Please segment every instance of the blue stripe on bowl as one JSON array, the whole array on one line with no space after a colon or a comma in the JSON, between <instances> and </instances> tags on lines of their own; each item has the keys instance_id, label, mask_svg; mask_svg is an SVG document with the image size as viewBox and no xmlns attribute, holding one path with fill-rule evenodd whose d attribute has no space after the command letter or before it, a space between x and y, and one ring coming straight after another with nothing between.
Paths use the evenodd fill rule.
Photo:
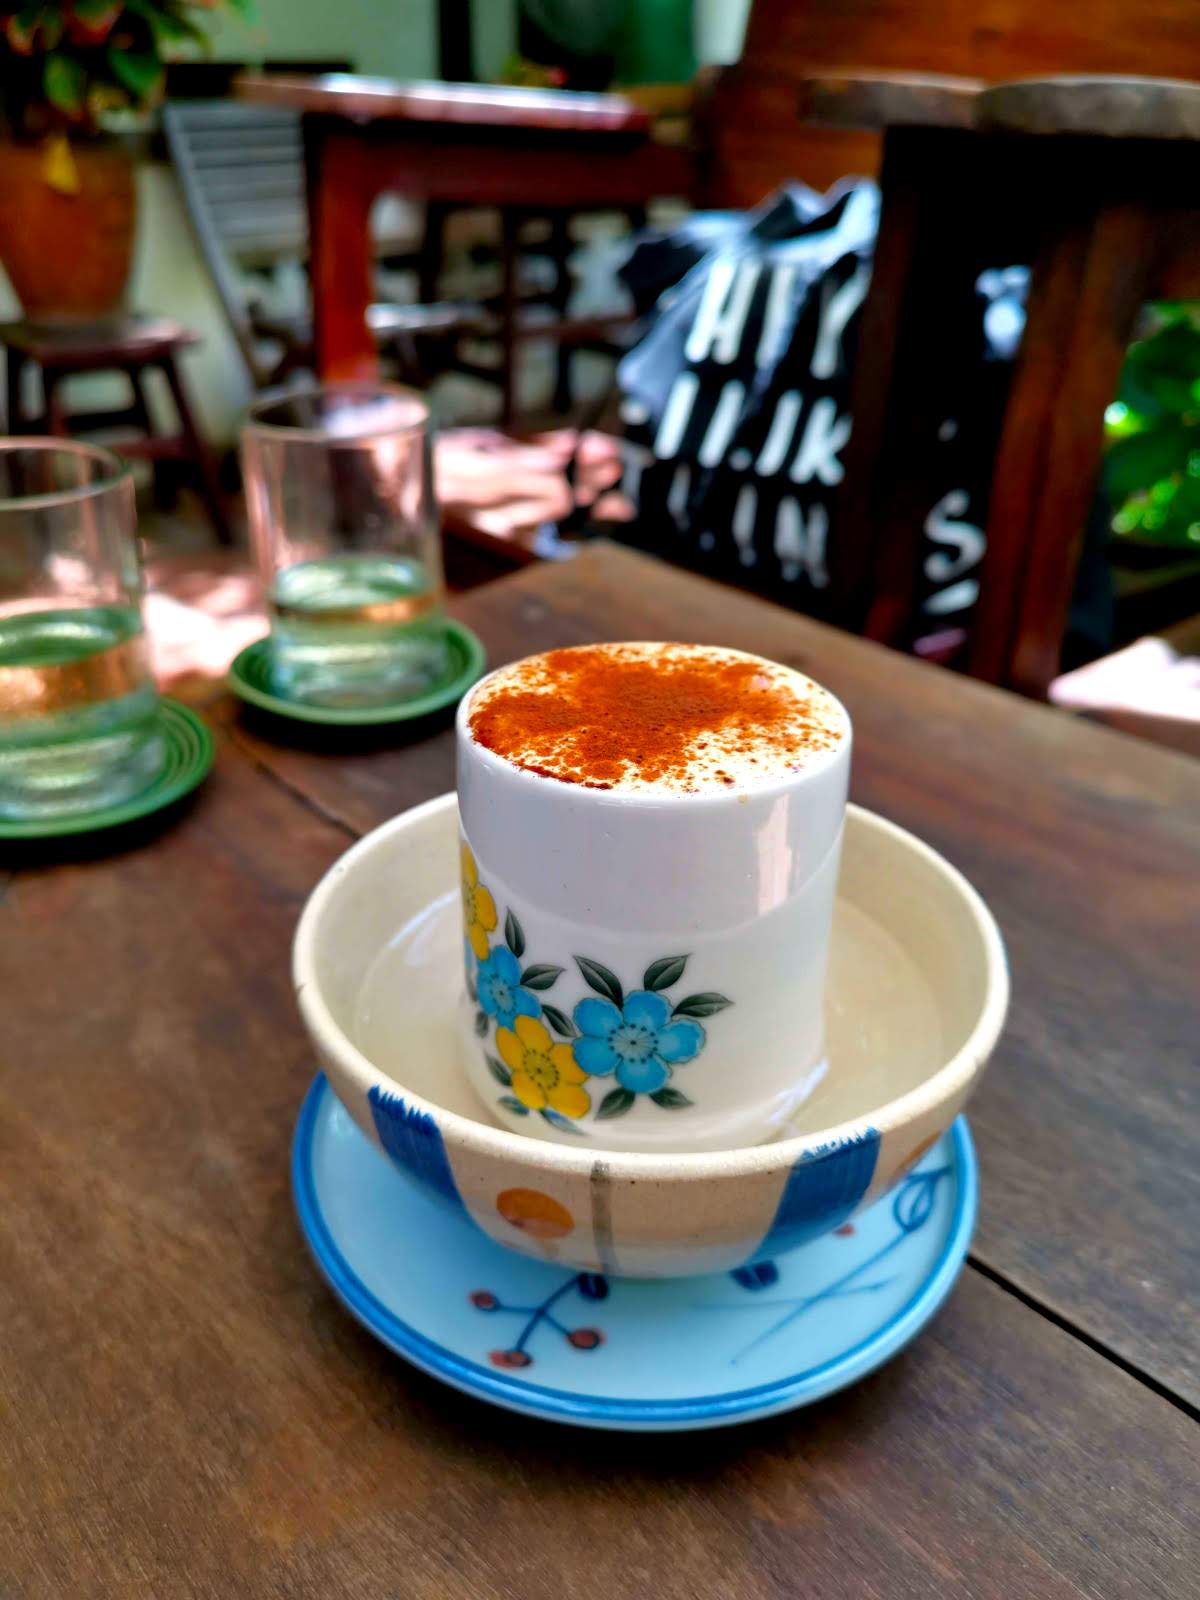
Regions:
<instances>
[{"instance_id":1,"label":"blue stripe on bowl","mask_svg":"<svg viewBox=\"0 0 1200 1600\"><path fill-rule=\"evenodd\" d=\"M790 1170L771 1227L749 1262L773 1258L832 1231L851 1216L867 1192L875 1170L881 1141L878 1132L872 1128L835 1145L805 1153Z\"/></svg>"},{"instance_id":2,"label":"blue stripe on bowl","mask_svg":"<svg viewBox=\"0 0 1200 1600\"><path fill-rule=\"evenodd\" d=\"M323 1276L350 1312L384 1344L422 1370L464 1392L522 1414L596 1428L652 1431L722 1426L809 1404L850 1384L882 1364L907 1343L939 1308L956 1281L967 1251L977 1212L978 1176L973 1145L965 1119L960 1116L950 1130L957 1177L957 1199L944 1248L926 1278L908 1302L869 1338L832 1360L782 1380L737 1391L665 1401L623 1400L559 1390L503 1375L442 1347L393 1314L352 1271L325 1222L313 1179L311 1157L314 1134L328 1086L323 1075L318 1075L306 1096L297 1125L292 1152L292 1186L299 1223Z\"/></svg>"},{"instance_id":3,"label":"blue stripe on bowl","mask_svg":"<svg viewBox=\"0 0 1200 1600\"><path fill-rule=\"evenodd\" d=\"M400 1096L386 1093L376 1085L369 1090L368 1099L375 1127L384 1150L398 1167L443 1199L466 1212L452 1173L441 1132L433 1118L427 1113L409 1107Z\"/></svg>"}]
</instances>

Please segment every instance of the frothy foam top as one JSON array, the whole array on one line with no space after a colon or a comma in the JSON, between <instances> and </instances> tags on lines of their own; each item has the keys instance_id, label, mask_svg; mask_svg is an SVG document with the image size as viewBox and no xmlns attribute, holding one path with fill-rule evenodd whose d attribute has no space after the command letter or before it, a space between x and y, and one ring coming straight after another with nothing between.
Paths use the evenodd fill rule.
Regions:
<instances>
[{"instance_id":1,"label":"frothy foam top","mask_svg":"<svg viewBox=\"0 0 1200 1600\"><path fill-rule=\"evenodd\" d=\"M467 722L474 741L521 769L555 780L605 790L691 794L751 787L803 769L846 741L850 723L841 705L826 691L802 673L739 651L686 644L624 643L575 647L528 658L497 671L477 687L469 700Z\"/></svg>"}]
</instances>

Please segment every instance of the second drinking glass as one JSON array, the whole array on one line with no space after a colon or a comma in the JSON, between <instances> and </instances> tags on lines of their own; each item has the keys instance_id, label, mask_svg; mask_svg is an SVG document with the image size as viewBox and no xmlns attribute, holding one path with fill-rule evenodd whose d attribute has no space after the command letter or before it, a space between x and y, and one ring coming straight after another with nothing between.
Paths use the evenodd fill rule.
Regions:
<instances>
[{"instance_id":1,"label":"second drinking glass","mask_svg":"<svg viewBox=\"0 0 1200 1600\"><path fill-rule=\"evenodd\" d=\"M265 397L250 410L241 439L252 542L271 613L272 680L280 696L314 705L334 707L376 706L413 698L434 688L451 669L442 609L443 587L439 533L432 482L429 410L419 396L396 387L347 384L296 390Z\"/></svg>"}]
</instances>

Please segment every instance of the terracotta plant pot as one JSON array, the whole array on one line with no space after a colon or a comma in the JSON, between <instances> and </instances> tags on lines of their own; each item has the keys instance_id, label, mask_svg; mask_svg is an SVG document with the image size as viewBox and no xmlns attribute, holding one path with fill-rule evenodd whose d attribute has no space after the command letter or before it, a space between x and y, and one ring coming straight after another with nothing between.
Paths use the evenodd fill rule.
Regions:
<instances>
[{"instance_id":1,"label":"terracotta plant pot","mask_svg":"<svg viewBox=\"0 0 1200 1600\"><path fill-rule=\"evenodd\" d=\"M129 153L117 144L82 144L71 147L78 179L78 192L67 193L47 181L47 157L43 146L0 141L0 259L28 318L40 320L89 320L120 308L131 264L136 205L133 163Z\"/></svg>"}]
</instances>

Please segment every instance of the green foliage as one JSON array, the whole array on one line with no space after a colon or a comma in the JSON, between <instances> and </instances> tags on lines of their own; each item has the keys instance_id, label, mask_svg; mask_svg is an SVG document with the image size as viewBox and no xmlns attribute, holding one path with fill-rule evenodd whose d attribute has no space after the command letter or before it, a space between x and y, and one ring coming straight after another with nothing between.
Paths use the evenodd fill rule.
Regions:
<instances>
[{"instance_id":1,"label":"green foliage","mask_svg":"<svg viewBox=\"0 0 1200 1600\"><path fill-rule=\"evenodd\" d=\"M162 62L153 51L133 52L114 49L109 52L109 64L115 77L131 95L136 103L147 103L160 89L165 70Z\"/></svg>"},{"instance_id":2,"label":"green foliage","mask_svg":"<svg viewBox=\"0 0 1200 1600\"><path fill-rule=\"evenodd\" d=\"M164 78L164 56L208 48L209 38L199 19L224 5L244 20L255 20L254 0L43 0L39 3L16 5L0 0L0 131L17 139L40 139L55 133L87 134L96 132L104 112L121 109L144 110L160 97Z\"/></svg>"},{"instance_id":3,"label":"green foliage","mask_svg":"<svg viewBox=\"0 0 1200 1600\"><path fill-rule=\"evenodd\" d=\"M56 53L46 56L43 78L43 84L46 97L50 104L69 118L74 119L83 113L86 83L86 71L78 61L64 54Z\"/></svg>"},{"instance_id":4,"label":"green foliage","mask_svg":"<svg viewBox=\"0 0 1200 1600\"><path fill-rule=\"evenodd\" d=\"M1108 451L1104 478L1114 505L1113 531L1125 539L1195 550L1200 548L1200 306L1177 304L1154 307L1154 330L1130 347L1122 374L1119 397L1107 412Z\"/></svg>"}]
</instances>

